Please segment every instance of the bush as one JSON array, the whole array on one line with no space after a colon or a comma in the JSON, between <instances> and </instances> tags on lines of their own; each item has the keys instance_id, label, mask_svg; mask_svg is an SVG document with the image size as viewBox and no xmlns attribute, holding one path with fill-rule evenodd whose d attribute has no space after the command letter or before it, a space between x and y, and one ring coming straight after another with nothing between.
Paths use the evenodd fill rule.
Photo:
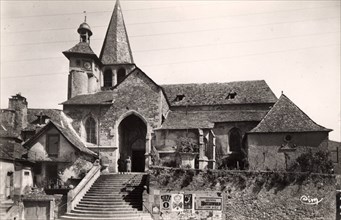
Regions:
<instances>
[{"instance_id":1,"label":"bush","mask_svg":"<svg viewBox=\"0 0 341 220\"><path fill-rule=\"evenodd\" d=\"M311 151L307 153L302 154L297 158L295 162L288 170L292 172L304 172L321 173L332 174L333 170L333 164L330 158L329 153L328 151L324 151L320 150L313 154Z\"/></svg>"}]
</instances>

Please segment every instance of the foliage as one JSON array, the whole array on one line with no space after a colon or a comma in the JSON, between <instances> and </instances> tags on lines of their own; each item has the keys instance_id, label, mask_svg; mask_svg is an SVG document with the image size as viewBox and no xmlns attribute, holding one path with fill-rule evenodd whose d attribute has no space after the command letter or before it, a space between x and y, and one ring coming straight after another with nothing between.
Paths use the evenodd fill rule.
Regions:
<instances>
[{"instance_id":1,"label":"foliage","mask_svg":"<svg viewBox=\"0 0 341 220\"><path fill-rule=\"evenodd\" d=\"M196 144L193 140L188 137L181 137L177 142L177 152L191 153L195 153L199 152L199 149L198 144Z\"/></svg>"},{"instance_id":2,"label":"foliage","mask_svg":"<svg viewBox=\"0 0 341 220\"><path fill-rule=\"evenodd\" d=\"M330 152L320 150L313 154L311 150L307 153L301 154L296 160L294 164L289 167L288 171L293 172L305 172L320 173L324 173L331 174L333 169L333 164L330 158L329 153Z\"/></svg>"}]
</instances>

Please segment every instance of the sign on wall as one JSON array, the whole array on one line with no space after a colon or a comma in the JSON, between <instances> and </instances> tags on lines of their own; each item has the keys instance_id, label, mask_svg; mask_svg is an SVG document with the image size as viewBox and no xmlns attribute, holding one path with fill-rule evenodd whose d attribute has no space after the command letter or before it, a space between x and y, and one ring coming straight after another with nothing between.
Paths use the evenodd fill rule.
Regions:
<instances>
[{"instance_id":1,"label":"sign on wall","mask_svg":"<svg viewBox=\"0 0 341 220\"><path fill-rule=\"evenodd\" d=\"M172 194L172 211L183 211L184 205L183 200L184 202L183 198L183 194Z\"/></svg>"},{"instance_id":2,"label":"sign on wall","mask_svg":"<svg viewBox=\"0 0 341 220\"><path fill-rule=\"evenodd\" d=\"M161 195L161 200L160 209L163 211L170 211L171 209L171 195L167 194L163 195Z\"/></svg>"},{"instance_id":3,"label":"sign on wall","mask_svg":"<svg viewBox=\"0 0 341 220\"><path fill-rule=\"evenodd\" d=\"M195 209L198 210L222 210L222 198L220 197L196 197L195 201L196 201Z\"/></svg>"},{"instance_id":4,"label":"sign on wall","mask_svg":"<svg viewBox=\"0 0 341 220\"><path fill-rule=\"evenodd\" d=\"M194 208L193 207L193 195L191 194L184 194L184 208L185 210L190 209Z\"/></svg>"}]
</instances>

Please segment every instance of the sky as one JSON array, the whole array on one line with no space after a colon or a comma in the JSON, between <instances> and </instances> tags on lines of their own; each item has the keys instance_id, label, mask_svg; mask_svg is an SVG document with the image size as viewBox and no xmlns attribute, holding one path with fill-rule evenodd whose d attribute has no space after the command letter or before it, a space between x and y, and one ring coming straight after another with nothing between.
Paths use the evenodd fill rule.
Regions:
<instances>
[{"instance_id":1,"label":"sky","mask_svg":"<svg viewBox=\"0 0 341 220\"><path fill-rule=\"evenodd\" d=\"M288 97L311 118L317 123L333 130L330 134L330 139L340 141L341 126L340 101L340 1L246 1L128 1L120 0L135 63L139 67L158 84L195 83L224 82L250 80L265 80L278 98L282 92ZM59 104L67 99L68 60L61 52L69 49L79 42L78 27L84 20L84 11L86 11L87 22L91 27L93 34L90 45L95 53L99 55L115 2L111 1L1 1L1 108L7 108L9 96L20 93L28 99L29 108L63 108Z\"/></svg>"}]
</instances>

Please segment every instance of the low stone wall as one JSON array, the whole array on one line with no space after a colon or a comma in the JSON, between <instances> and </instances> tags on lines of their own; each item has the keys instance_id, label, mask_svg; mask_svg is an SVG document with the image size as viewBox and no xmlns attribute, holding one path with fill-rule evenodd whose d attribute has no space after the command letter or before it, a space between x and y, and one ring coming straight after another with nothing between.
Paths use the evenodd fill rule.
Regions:
<instances>
[{"instance_id":1,"label":"low stone wall","mask_svg":"<svg viewBox=\"0 0 341 220\"><path fill-rule=\"evenodd\" d=\"M24 213L23 218L27 220L35 219L36 220L54 220L55 199L54 196L50 195L44 195L36 194L38 195L33 195L25 196L22 200L24 207Z\"/></svg>"},{"instance_id":2,"label":"low stone wall","mask_svg":"<svg viewBox=\"0 0 341 220\"><path fill-rule=\"evenodd\" d=\"M233 220L256 219L331 219L335 219L336 211L336 182L337 176L332 175L301 173L269 172L230 171L175 169L152 168L150 171L149 194L144 194L144 207L154 214L155 219L226 219ZM173 205L174 198L182 200L183 208L178 210ZM186 209L184 205L190 194L192 197L192 209ZM165 209L164 206L168 199L170 209ZM220 200L222 204L221 210L218 208Z\"/></svg>"}]
</instances>

